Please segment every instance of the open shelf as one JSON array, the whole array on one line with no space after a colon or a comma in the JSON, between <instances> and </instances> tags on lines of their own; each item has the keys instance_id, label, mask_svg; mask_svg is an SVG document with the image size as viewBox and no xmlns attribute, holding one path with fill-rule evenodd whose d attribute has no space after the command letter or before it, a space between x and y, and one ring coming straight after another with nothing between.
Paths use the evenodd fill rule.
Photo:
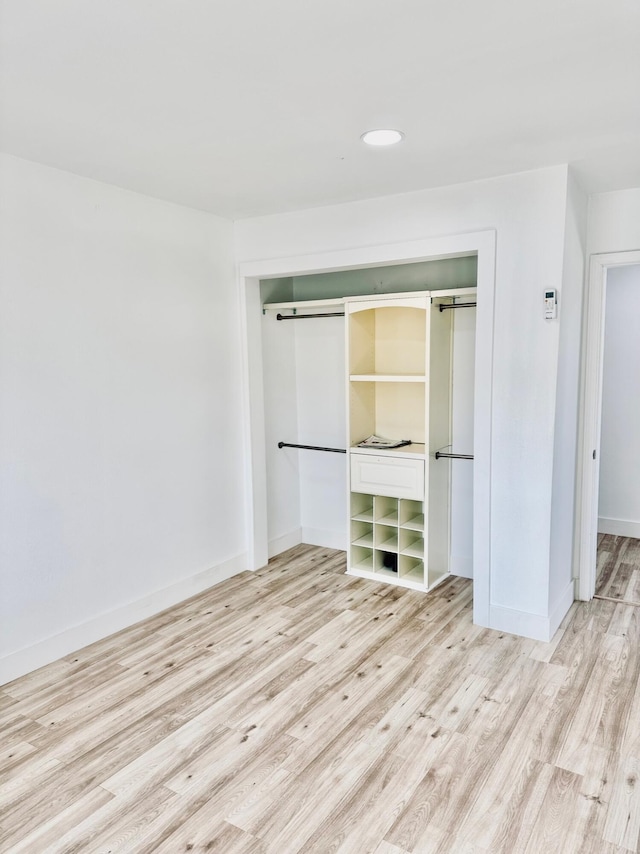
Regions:
<instances>
[{"instance_id":1,"label":"open shelf","mask_svg":"<svg viewBox=\"0 0 640 854\"><path fill-rule=\"evenodd\" d=\"M413 443L424 445L426 436L426 383L420 382L394 381L362 381L349 383L350 433L350 444L354 445L373 434L394 440L410 439Z\"/></svg>"},{"instance_id":2,"label":"open shelf","mask_svg":"<svg viewBox=\"0 0 640 854\"><path fill-rule=\"evenodd\" d=\"M405 580L409 579L419 583L424 583L424 561L405 555L401 555L399 562L399 576Z\"/></svg>"},{"instance_id":3,"label":"open shelf","mask_svg":"<svg viewBox=\"0 0 640 854\"><path fill-rule=\"evenodd\" d=\"M356 521L373 522L373 509L369 510L371 511L366 511L352 516L352 520Z\"/></svg>"},{"instance_id":4,"label":"open shelf","mask_svg":"<svg viewBox=\"0 0 640 854\"><path fill-rule=\"evenodd\" d=\"M426 459L425 448L424 444L412 442L410 445L404 445L396 448L384 449L361 447L356 444L351 446L350 450L357 452L359 454L369 454L379 456L415 458L422 458Z\"/></svg>"},{"instance_id":5,"label":"open shelf","mask_svg":"<svg viewBox=\"0 0 640 854\"><path fill-rule=\"evenodd\" d=\"M374 548L374 528L372 523L365 522L355 519L351 519L351 543L356 546L370 548Z\"/></svg>"},{"instance_id":6,"label":"open shelf","mask_svg":"<svg viewBox=\"0 0 640 854\"><path fill-rule=\"evenodd\" d=\"M426 374L371 374L354 374L350 375L350 381L355 382L380 382L425 383L426 381Z\"/></svg>"},{"instance_id":7,"label":"open shelf","mask_svg":"<svg viewBox=\"0 0 640 854\"><path fill-rule=\"evenodd\" d=\"M385 530L377 543L376 541L376 549L383 551L392 552L397 554L399 549L397 533L396 532L391 536L384 539L386 532ZM376 531L380 531L379 527Z\"/></svg>"},{"instance_id":8,"label":"open shelf","mask_svg":"<svg viewBox=\"0 0 640 854\"><path fill-rule=\"evenodd\" d=\"M418 558L424 558L424 541L416 541L407 547L403 549L401 553L404 555L410 556Z\"/></svg>"},{"instance_id":9,"label":"open shelf","mask_svg":"<svg viewBox=\"0 0 640 854\"><path fill-rule=\"evenodd\" d=\"M426 319L426 299L418 297L410 300L395 300L354 306L350 315L349 346L349 374L354 375L425 375L427 334Z\"/></svg>"},{"instance_id":10,"label":"open shelf","mask_svg":"<svg viewBox=\"0 0 640 854\"><path fill-rule=\"evenodd\" d=\"M423 503L419 501L404 500L401 506L400 526L415 531L424 531L424 520Z\"/></svg>"},{"instance_id":11,"label":"open shelf","mask_svg":"<svg viewBox=\"0 0 640 854\"><path fill-rule=\"evenodd\" d=\"M351 568L356 570L373 572L374 563L374 553L372 549L362 547L352 544L351 551Z\"/></svg>"},{"instance_id":12,"label":"open shelf","mask_svg":"<svg viewBox=\"0 0 640 854\"><path fill-rule=\"evenodd\" d=\"M361 493L352 492L351 495L351 519L356 521L373 522L373 496Z\"/></svg>"}]
</instances>

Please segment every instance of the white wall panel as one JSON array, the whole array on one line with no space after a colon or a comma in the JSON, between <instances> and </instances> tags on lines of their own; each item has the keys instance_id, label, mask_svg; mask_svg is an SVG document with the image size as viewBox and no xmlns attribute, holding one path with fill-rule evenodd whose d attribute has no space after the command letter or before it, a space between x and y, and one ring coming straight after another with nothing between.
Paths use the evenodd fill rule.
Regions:
<instances>
[{"instance_id":1,"label":"white wall panel","mask_svg":"<svg viewBox=\"0 0 640 854\"><path fill-rule=\"evenodd\" d=\"M234 289L232 224L218 218L11 157L1 157L0 232L0 600L0 656L39 645L33 661L23 656L21 667L40 666L49 653L55 657L147 614L149 603L160 590L172 589L171 596L154 600L160 608L196 591L189 581L205 572L204 586L216 579L205 573L240 557L245 550L239 305ZM60 645L49 639L67 637Z\"/></svg>"}]
</instances>

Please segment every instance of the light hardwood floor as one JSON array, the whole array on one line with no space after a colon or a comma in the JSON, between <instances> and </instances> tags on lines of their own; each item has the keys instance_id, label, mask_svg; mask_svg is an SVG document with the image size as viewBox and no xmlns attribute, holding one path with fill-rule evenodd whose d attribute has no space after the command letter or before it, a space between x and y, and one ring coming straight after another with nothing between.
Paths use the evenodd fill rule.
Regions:
<instances>
[{"instance_id":1,"label":"light hardwood floor","mask_svg":"<svg viewBox=\"0 0 640 854\"><path fill-rule=\"evenodd\" d=\"M638 851L640 823L640 608L604 601L576 604L551 645L472 626L470 581L450 579L428 596L345 576L343 553L303 546L286 553L255 574L244 573L179 606L16 681L1 689L0 850L4 852L225 852L400 854L407 852L585 854Z\"/></svg>"},{"instance_id":2,"label":"light hardwood floor","mask_svg":"<svg viewBox=\"0 0 640 854\"><path fill-rule=\"evenodd\" d=\"M602 597L636 604L640 606L640 539L604 534L598 534L596 595Z\"/></svg>"}]
</instances>

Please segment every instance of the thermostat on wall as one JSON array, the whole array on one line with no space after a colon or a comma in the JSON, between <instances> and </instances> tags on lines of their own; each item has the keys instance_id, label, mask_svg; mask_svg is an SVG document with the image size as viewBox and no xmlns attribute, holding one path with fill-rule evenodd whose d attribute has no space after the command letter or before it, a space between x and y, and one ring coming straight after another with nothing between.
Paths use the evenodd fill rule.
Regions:
<instances>
[{"instance_id":1,"label":"thermostat on wall","mask_svg":"<svg viewBox=\"0 0 640 854\"><path fill-rule=\"evenodd\" d=\"M545 290L544 302L545 304L545 319L553 319L557 317L557 293L555 289Z\"/></svg>"}]
</instances>

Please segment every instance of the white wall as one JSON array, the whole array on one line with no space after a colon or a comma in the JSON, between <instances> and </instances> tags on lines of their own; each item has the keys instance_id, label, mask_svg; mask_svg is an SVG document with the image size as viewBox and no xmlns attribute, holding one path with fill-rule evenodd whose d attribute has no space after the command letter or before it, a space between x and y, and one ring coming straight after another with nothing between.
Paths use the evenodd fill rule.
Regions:
<instances>
[{"instance_id":1,"label":"white wall","mask_svg":"<svg viewBox=\"0 0 640 854\"><path fill-rule=\"evenodd\" d=\"M573 576L577 574L577 551L575 545L576 495L576 470L578 455L579 397L580 379L580 346L583 310L585 248L587 237L587 222L588 200L573 176L569 173L566 207L562 283L558 296L558 318L545 322L559 326L560 336L556 393L555 434L553 465L551 537L550 552L549 606L551 610L563 607L563 593L572 583Z\"/></svg>"},{"instance_id":2,"label":"white wall","mask_svg":"<svg viewBox=\"0 0 640 854\"><path fill-rule=\"evenodd\" d=\"M598 531L626 536L640 537L640 406L639 368L640 364L640 339L638 335L640 312L640 266L633 266L613 268L607 274L600 457L599 516Z\"/></svg>"},{"instance_id":3,"label":"white wall","mask_svg":"<svg viewBox=\"0 0 640 854\"><path fill-rule=\"evenodd\" d=\"M301 542L342 549L346 548L346 457L341 454L277 447L279 441L346 449L345 378L345 337L344 318L306 319L299 321L276 321L276 312L269 310L262 317L262 343L269 555L274 555Z\"/></svg>"},{"instance_id":4,"label":"white wall","mask_svg":"<svg viewBox=\"0 0 640 854\"><path fill-rule=\"evenodd\" d=\"M244 502L242 476L239 320L233 275L232 225L220 219L14 158L1 157L0 232L0 471L0 643L4 680L45 663L181 599L244 567Z\"/></svg>"},{"instance_id":5,"label":"white wall","mask_svg":"<svg viewBox=\"0 0 640 854\"><path fill-rule=\"evenodd\" d=\"M292 321L296 335L296 351L298 436L300 443L346 449L345 334L345 319L340 317ZM346 521L347 517L346 496L346 455L336 453L298 450L288 452L298 455L300 482L300 511L303 542L333 548L347 549Z\"/></svg>"},{"instance_id":6,"label":"white wall","mask_svg":"<svg viewBox=\"0 0 640 854\"><path fill-rule=\"evenodd\" d=\"M278 449L277 445L279 441L298 443L298 405L297 394L295 321L277 322L275 311L267 311L262 316L261 324L262 340L262 361L264 392L264 412L266 455L266 480L268 513L267 522L268 552L269 558L301 542L300 491L298 452L293 449Z\"/></svg>"},{"instance_id":7,"label":"white wall","mask_svg":"<svg viewBox=\"0 0 640 854\"><path fill-rule=\"evenodd\" d=\"M452 450L462 454L472 454L474 446L474 396L476 311L473 307L453 311L452 364L453 377L452 390ZM466 460L452 460L451 489L451 563L450 570L453 574L473 578L473 462Z\"/></svg>"},{"instance_id":8,"label":"white wall","mask_svg":"<svg viewBox=\"0 0 640 854\"><path fill-rule=\"evenodd\" d=\"M592 195L589 200L589 213L587 250L588 254L640 250L640 188Z\"/></svg>"},{"instance_id":9,"label":"white wall","mask_svg":"<svg viewBox=\"0 0 640 854\"><path fill-rule=\"evenodd\" d=\"M555 510L552 486L556 420L556 401L560 324L543 320L542 293L548 287L562 288L568 175L566 167L555 168L452 187L237 222L236 243L240 263L335 251L360 246L381 245L490 228L497 229L496 295L492 418L491 501L491 622L496 627L516 626L525 634L544 635L572 598L572 586L569 582L552 604L549 600L550 580L551 522Z\"/></svg>"}]
</instances>

